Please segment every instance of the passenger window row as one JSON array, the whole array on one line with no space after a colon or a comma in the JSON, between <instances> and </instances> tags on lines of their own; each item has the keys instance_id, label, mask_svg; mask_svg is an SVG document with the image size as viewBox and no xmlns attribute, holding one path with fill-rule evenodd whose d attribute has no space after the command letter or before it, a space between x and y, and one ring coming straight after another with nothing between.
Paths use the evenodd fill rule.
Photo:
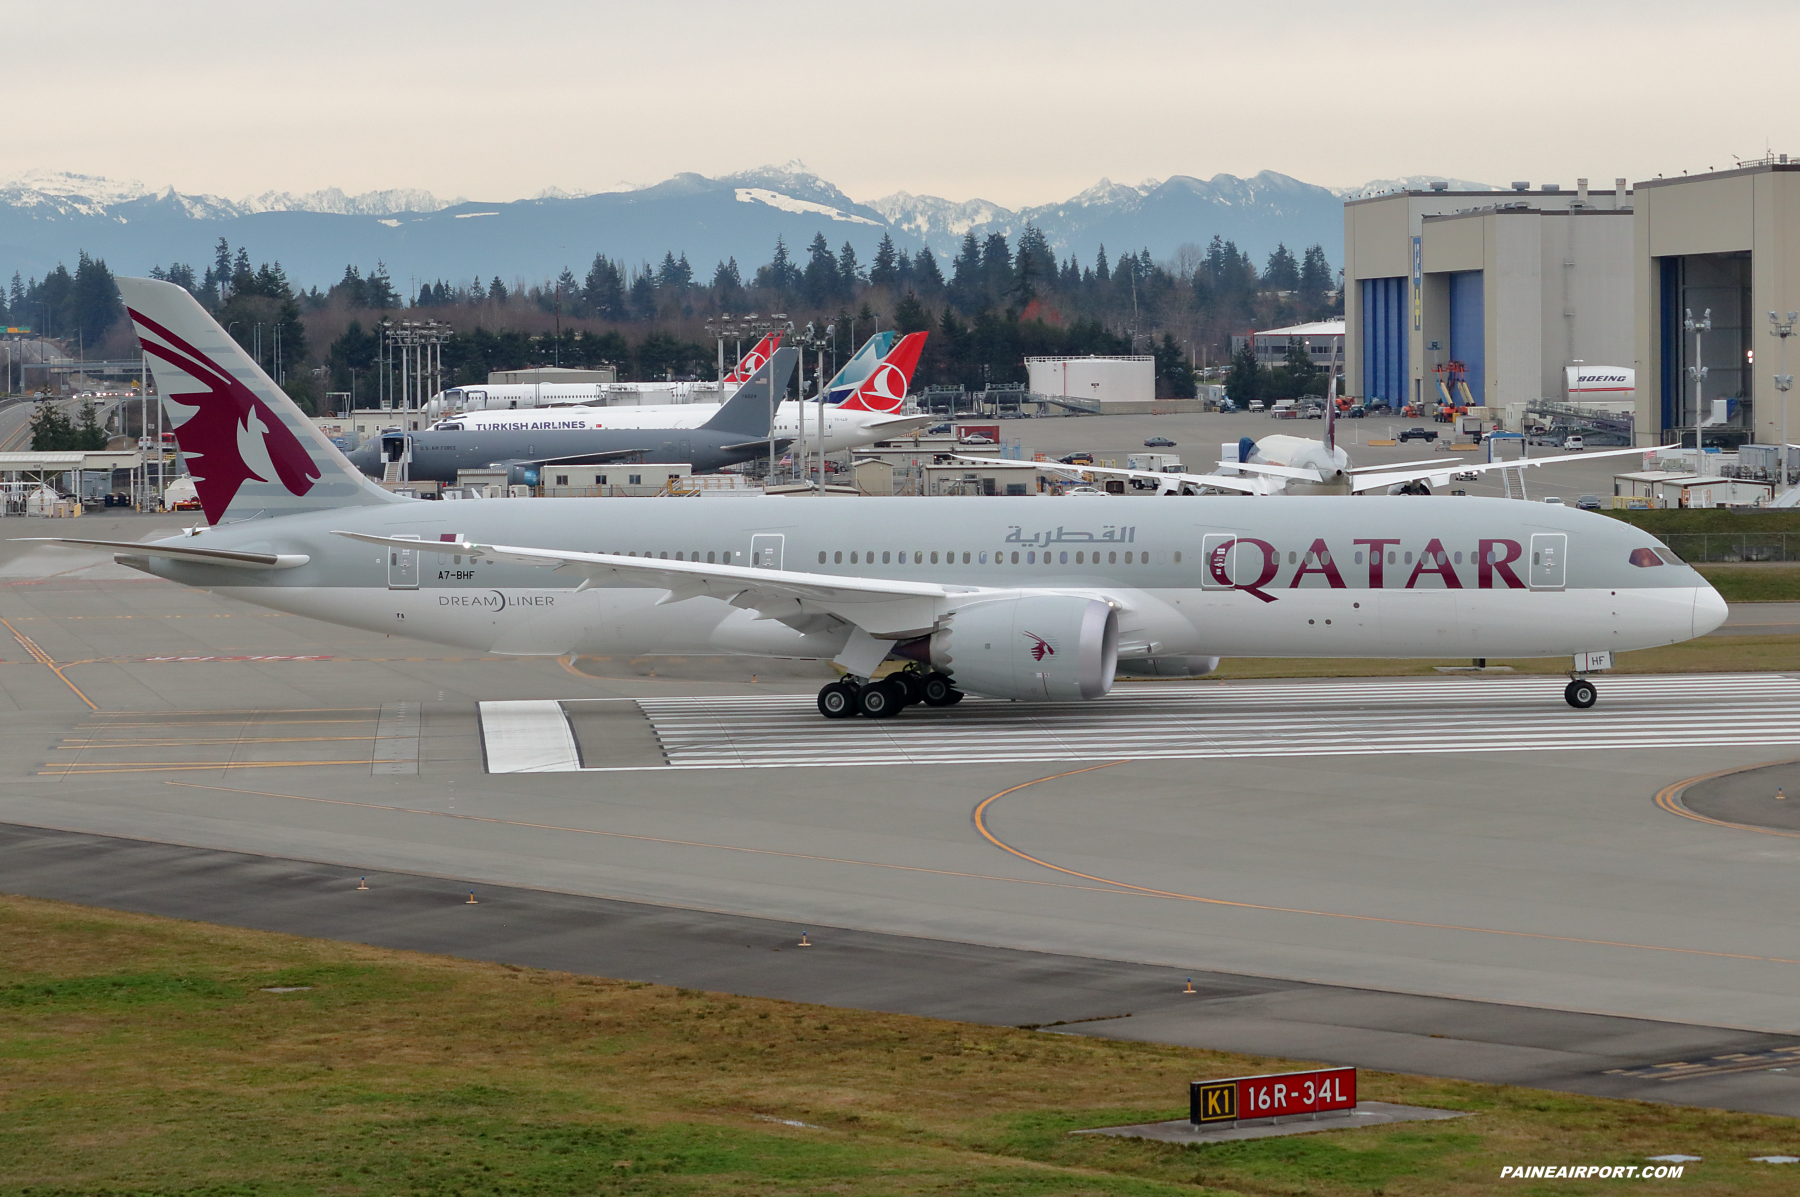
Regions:
<instances>
[{"instance_id":1,"label":"passenger window row","mask_svg":"<svg viewBox=\"0 0 1800 1197\"><path fill-rule=\"evenodd\" d=\"M1075 550L1072 557L1069 551L1003 550L992 553L992 564L1039 564L1055 564L1102 565L1100 551ZM879 554L880 564L958 564L958 552L918 551L884 551ZM847 564L877 564L877 551L849 551ZM961 551L960 564L990 564L990 553ZM1123 564L1150 564L1150 552L1128 550L1123 553ZM1119 565L1121 555L1117 550L1107 552L1104 564ZM846 552L836 551L829 554L831 564L845 564ZM829 553L820 550L817 562L822 565L827 563ZM1175 564L1181 564L1182 554L1178 550L1171 555Z\"/></svg>"},{"instance_id":2,"label":"passenger window row","mask_svg":"<svg viewBox=\"0 0 1800 1197\"><path fill-rule=\"evenodd\" d=\"M665 559L670 559L671 555L668 551L657 552L648 550L642 552L632 551L616 551L611 555ZM732 550L705 552L704 559L705 563L726 564L732 563ZM700 550L695 550L690 553L676 551L673 555L673 559L678 561L687 560L697 563L703 561Z\"/></svg>"}]
</instances>

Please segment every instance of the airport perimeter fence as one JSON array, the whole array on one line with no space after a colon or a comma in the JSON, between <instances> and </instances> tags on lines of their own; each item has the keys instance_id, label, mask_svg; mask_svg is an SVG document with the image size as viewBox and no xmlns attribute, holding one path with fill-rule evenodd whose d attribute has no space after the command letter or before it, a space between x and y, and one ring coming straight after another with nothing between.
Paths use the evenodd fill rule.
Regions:
<instances>
[{"instance_id":1,"label":"airport perimeter fence","mask_svg":"<svg viewBox=\"0 0 1800 1197\"><path fill-rule=\"evenodd\" d=\"M1745 533L1727 534L1678 533L1665 535L1663 539L1682 560L1691 564L1710 563L1771 563L1800 562L1800 536L1791 537L1778 533Z\"/></svg>"}]
</instances>

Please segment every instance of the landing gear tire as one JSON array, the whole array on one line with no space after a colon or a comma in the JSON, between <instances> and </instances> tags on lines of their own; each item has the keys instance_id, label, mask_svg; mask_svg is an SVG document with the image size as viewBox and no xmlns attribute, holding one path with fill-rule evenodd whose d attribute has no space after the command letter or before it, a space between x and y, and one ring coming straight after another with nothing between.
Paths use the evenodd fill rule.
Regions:
<instances>
[{"instance_id":1,"label":"landing gear tire","mask_svg":"<svg viewBox=\"0 0 1800 1197\"><path fill-rule=\"evenodd\" d=\"M818 695L817 702L820 713L827 719L841 719L855 717L859 712L858 694L855 688L840 682L834 682L823 687Z\"/></svg>"},{"instance_id":2,"label":"landing gear tire","mask_svg":"<svg viewBox=\"0 0 1800 1197\"><path fill-rule=\"evenodd\" d=\"M887 680L892 682L900 689L904 696L904 705L913 705L924 701L923 680L919 675L911 672L898 672L891 675Z\"/></svg>"},{"instance_id":3,"label":"landing gear tire","mask_svg":"<svg viewBox=\"0 0 1800 1197\"><path fill-rule=\"evenodd\" d=\"M1584 679L1574 679L1567 686L1564 693L1565 701L1572 707L1579 709L1588 709L1595 705L1597 698L1597 689L1592 683Z\"/></svg>"},{"instance_id":4,"label":"landing gear tire","mask_svg":"<svg viewBox=\"0 0 1800 1197\"><path fill-rule=\"evenodd\" d=\"M896 716L905 706L905 693L902 685L890 679L868 685L862 688L857 697L860 711L863 716L872 719L887 719Z\"/></svg>"},{"instance_id":5,"label":"landing gear tire","mask_svg":"<svg viewBox=\"0 0 1800 1197\"><path fill-rule=\"evenodd\" d=\"M921 686L922 700L928 705L934 707L944 707L952 705L961 700L962 694L955 689L949 677L939 672L932 672L924 676Z\"/></svg>"}]
</instances>

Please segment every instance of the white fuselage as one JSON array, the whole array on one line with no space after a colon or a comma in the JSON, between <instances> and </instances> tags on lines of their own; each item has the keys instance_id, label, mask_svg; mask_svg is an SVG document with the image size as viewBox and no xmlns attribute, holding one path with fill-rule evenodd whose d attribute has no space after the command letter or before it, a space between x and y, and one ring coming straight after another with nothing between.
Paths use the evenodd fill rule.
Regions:
<instances>
[{"instance_id":1,"label":"white fuselage","mask_svg":"<svg viewBox=\"0 0 1800 1197\"><path fill-rule=\"evenodd\" d=\"M1723 622L1725 604L1697 573L1680 564L1634 565L1655 538L1599 515L1488 499L1298 498L1275 505L1255 498L1120 505L1112 500L1005 498L820 499L771 497L745 500L522 499L350 509L210 528L183 544L246 544L311 555L307 566L239 583L199 567L157 566L155 572L266 606L341 624L502 654L728 653L831 659L844 646L845 625L797 607L793 624L704 595L670 603L664 588L626 583L589 586L539 567L437 551L441 538L802 572L808 575L929 582L950 588L944 608L1047 592L1098 598L1117 609L1121 658L1163 655L1302 657L1549 657L1670 644L1704 634ZM333 529L421 539L417 560L398 568L390 551L331 536Z\"/></svg>"},{"instance_id":2,"label":"white fuselage","mask_svg":"<svg viewBox=\"0 0 1800 1197\"><path fill-rule=\"evenodd\" d=\"M613 407L571 406L526 411L494 410L469 413L444 423L460 425L463 430L492 430L496 431L667 428L700 428L718 412L718 407L708 404ZM902 418L894 414L842 409L838 406L788 400L778 406L771 432L778 439L798 440L803 435L810 446L818 446L822 418L824 446L827 452L864 446L895 434L880 428Z\"/></svg>"},{"instance_id":3,"label":"white fuselage","mask_svg":"<svg viewBox=\"0 0 1800 1197\"><path fill-rule=\"evenodd\" d=\"M1329 447L1321 440L1284 434L1274 434L1258 439L1252 460L1256 462L1299 469L1317 470L1322 483L1289 480L1285 488L1286 493L1299 494L1339 491L1343 489L1342 481L1350 468L1349 455L1341 448Z\"/></svg>"},{"instance_id":4,"label":"white fuselage","mask_svg":"<svg viewBox=\"0 0 1800 1197\"><path fill-rule=\"evenodd\" d=\"M611 407L645 405L700 404L703 410L714 409L741 383L721 384L715 381L694 382L566 383L478 384L438 392L426 402L426 415L437 418L464 412L524 410L575 405Z\"/></svg>"}]
</instances>

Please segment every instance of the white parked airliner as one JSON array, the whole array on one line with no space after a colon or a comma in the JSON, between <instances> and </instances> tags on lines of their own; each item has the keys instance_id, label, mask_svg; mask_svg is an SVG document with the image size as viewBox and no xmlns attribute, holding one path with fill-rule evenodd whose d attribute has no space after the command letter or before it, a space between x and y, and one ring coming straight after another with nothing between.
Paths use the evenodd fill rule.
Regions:
<instances>
[{"instance_id":1,"label":"white parked airliner","mask_svg":"<svg viewBox=\"0 0 1800 1197\"><path fill-rule=\"evenodd\" d=\"M1219 498L1209 502L1128 504L1101 498L513 499L433 503L394 496L365 479L182 288L164 282L120 278L119 287L173 421L211 527L148 543L60 539L114 550L118 560L157 576L325 621L500 654L750 654L835 660L849 675L818 695L825 716L889 717L913 700L948 706L966 692L1005 699L1081 702L1105 695L1117 673L1193 674L1225 655L1379 658L1571 657L1570 705L1592 706L1596 690L1584 674L1613 652L1683 641L1719 626L1726 606L1708 583L1649 535L1621 521L1567 507L1474 498ZM905 673L876 682L871 676L892 655L910 663Z\"/></svg>"},{"instance_id":2,"label":"white parked airliner","mask_svg":"<svg viewBox=\"0 0 1800 1197\"><path fill-rule=\"evenodd\" d=\"M829 453L863 446L911 432L935 422L939 416L904 414L906 395L927 335L920 331L902 338L840 403L822 403L817 400L785 400L778 405L771 430L777 440L804 441L816 453L822 425L825 451ZM709 403L647 406L561 406L523 410L478 410L437 422L434 430L503 431L664 428L699 428L719 410Z\"/></svg>"}]
</instances>

